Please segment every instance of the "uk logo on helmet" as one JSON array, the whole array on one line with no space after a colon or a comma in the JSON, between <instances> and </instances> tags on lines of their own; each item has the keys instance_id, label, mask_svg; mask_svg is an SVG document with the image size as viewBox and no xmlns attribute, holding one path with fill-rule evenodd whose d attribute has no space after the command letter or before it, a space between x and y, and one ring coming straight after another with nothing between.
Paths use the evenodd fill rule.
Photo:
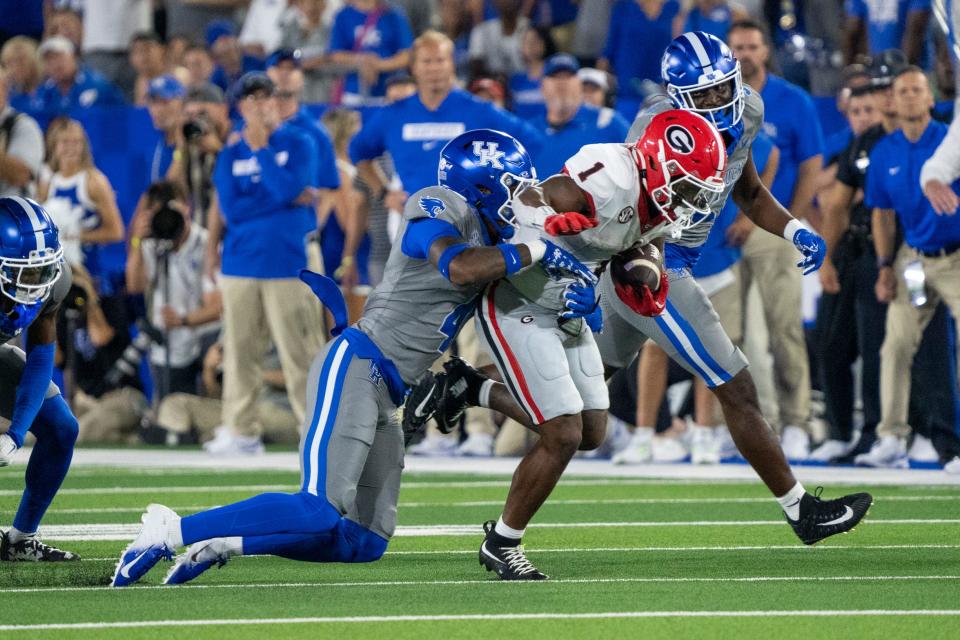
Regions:
<instances>
[{"instance_id":1,"label":"uk logo on helmet","mask_svg":"<svg viewBox=\"0 0 960 640\"><path fill-rule=\"evenodd\" d=\"M685 127L678 125L671 125L666 128L665 135L666 141L672 149L678 153L686 155L691 153L694 149L694 140L692 135Z\"/></svg>"},{"instance_id":2,"label":"uk logo on helmet","mask_svg":"<svg viewBox=\"0 0 960 640\"><path fill-rule=\"evenodd\" d=\"M473 141L473 153L479 159L477 164L485 165L489 165L495 169L502 170L504 166L500 159L506 155L504 151L499 151L497 142L483 141Z\"/></svg>"}]
</instances>

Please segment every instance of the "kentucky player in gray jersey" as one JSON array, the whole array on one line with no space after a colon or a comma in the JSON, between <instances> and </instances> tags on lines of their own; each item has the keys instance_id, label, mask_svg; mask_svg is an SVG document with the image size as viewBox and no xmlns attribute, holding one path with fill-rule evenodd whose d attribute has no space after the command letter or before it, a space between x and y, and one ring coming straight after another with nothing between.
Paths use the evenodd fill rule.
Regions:
<instances>
[{"instance_id":1,"label":"kentucky player in gray jersey","mask_svg":"<svg viewBox=\"0 0 960 640\"><path fill-rule=\"evenodd\" d=\"M300 275L328 307L336 320L335 337L313 361L308 378L308 416L301 445L302 485L299 493L272 493L182 518L161 504L148 506L139 536L126 548L117 566L113 584L121 587L137 581L157 562L185 544L193 545L181 556L165 580L166 585L186 582L233 555L274 555L312 562L369 562L381 558L394 531L403 457L403 435L395 414L408 389L448 347L465 321L473 315L478 295L486 284L529 268L591 276L569 253L542 239L513 245L500 242L513 233L507 203L514 190L536 180L531 160L521 145L508 135L490 130L472 130L453 139L441 150L437 185L412 194L406 205L400 241L394 245L386 269L386 279L372 292L358 325L346 329L346 305L335 282L307 271ZM592 285L583 286L585 296L595 296ZM577 307L563 312L576 315Z\"/></svg>"},{"instance_id":2,"label":"kentucky player in gray jersey","mask_svg":"<svg viewBox=\"0 0 960 640\"><path fill-rule=\"evenodd\" d=\"M749 150L763 119L762 99L742 83L739 63L721 40L700 31L680 35L668 47L662 59L662 74L669 98L654 102L639 114L628 135L640 136L653 113L672 106L693 111L711 120L726 138L730 159L724 194L714 203L712 215L690 221L679 237L667 239L664 254L670 286L663 312L651 317L639 315L617 293L609 270L601 279L601 303L607 328L597 339L608 373L630 364L647 338L652 339L683 367L703 379L719 401L734 442L782 506L790 524L804 543L812 544L828 536L850 530L860 521L873 501L869 494L856 494L825 502L806 492L793 475L774 434L760 412L756 390L743 355L725 333L707 297L690 273L715 217L731 194L741 211L760 228L793 242L803 257L798 264L806 274L819 268L826 253L826 243L783 208L760 181ZM633 442L619 457L624 463L644 458L647 442Z\"/></svg>"},{"instance_id":3,"label":"kentucky player in gray jersey","mask_svg":"<svg viewBox=\"0 0 960 640\"><path fill-rule=\"evenodd\" d=\"M0 561L54 561L77 560L77 556L42 543L37 537L38 525L68 472L78 431L78 424L57 387L51 380L54 364L57 310L71 287L70 269L64 264L56 226L43 208L32 200L16 197L0 198L0 416L11 421L8 431L0 436L0 466L6 466L22 444L28 430L37 436L25 474L26 487L12 526L0 539ZM26 337L26 353L9 343L24 333Z\"/></svg>"}]
</instances>

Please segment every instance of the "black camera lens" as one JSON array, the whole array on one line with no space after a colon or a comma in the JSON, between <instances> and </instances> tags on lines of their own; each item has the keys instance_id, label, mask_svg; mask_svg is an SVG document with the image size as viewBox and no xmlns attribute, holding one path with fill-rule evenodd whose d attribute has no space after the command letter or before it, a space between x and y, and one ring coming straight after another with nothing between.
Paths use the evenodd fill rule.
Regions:
<instances>
[{"instance_id":1,"label":"black camera lens","mask_svg":"<svg viewBox=\"0 0 960 640\"><path fill-rule=\"evenodd\" d=\"M175 241L183 234L185 223L182 213L171 207L167 202L154 214L151 220L151 237L158 240Z\"/></svg>"},{"instance_id":2,"label":"black camera lens","mask_svg":"<svg viewBox=\"0 0 960 640\"><path fill-rule=\"evenodd\" d=\"M182 131L184 138L189 141L193 141L202 136L207 132L207 127L205 122L200 119L193 119L183 123Z\"/></svg>"}]
</instances>

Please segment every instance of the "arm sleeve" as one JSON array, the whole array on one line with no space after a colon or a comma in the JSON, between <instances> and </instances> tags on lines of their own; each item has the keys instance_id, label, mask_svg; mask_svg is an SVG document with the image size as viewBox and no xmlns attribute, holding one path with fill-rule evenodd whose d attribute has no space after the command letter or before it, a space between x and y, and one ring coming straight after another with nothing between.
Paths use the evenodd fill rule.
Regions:
<instances>
[{"instance_id":1,"label":"arm sleeve","mask_svg":"<svg viewBox=\"0 0 960 640\"><path fill-rule=\"evenodd\" d=\"M376 112L367 122L363 124L360 130L351 142L349 150L351 159L354 163L366 160L372 160L382 155L386 151L385 140L385 130L382 124L384 110L382 109Z\"/></svg>"},{"instance_id":2,"label":"arm sleeve","mask_svg":"<svg viewBox=\"0 0 960 640\"><path fill-rule=\"evenodd\" d=\"M27 353L25 366L19 383L16 390L16 398L9 433L18 446L22 446L24 436L35 420L43 402L52 377L54 363L55 343L37 345L27 345Z\"/></svg>"},{"instance_id":3,"label":"arm sleeve","mask_svg":"<svg viewBox=\"0 0 960 640\"><path fill-rule=\"evenodd\" d=\"M887 191L884 187L884 173L886 170L886 164L883 160L882 156L878 151L879 147L875 147L874 150L870 155L870 163L866 178L866 188L864 196L864 201L867 207L872 208L893 209L894 205Z\"/></svg>"},{"instance_id":4,"label":"arm sleeve","mask_svg":"<svg viewBox=\"0 0 960 640\"><path fill-rule=\"evenodd\" d=\"M946 184L950 184L960 177L960 118L955 118L951 124L945 137L936 150L932 157L925 162L921 170L920 179L921 186L932 180L937 180Z\"/></svg>"},{"instance_id":5,"label":"arm sleeve","mask_svg":"<svg viewBox=\"0 0 960 640\"><path fill-rule=\"evenodd\" d=\"M258 159L263 176L262 184L270 187L266 190L273 200L281 204L290 203L298 197L306 187L311 185L317 174L317 155L314 142L304 135L290 137L290 143L287 149L288 158L285 164L281 166L276 159L279 149L271 145L258 150L255 154Z\"/></svg>"},{"instance_id":6,"label":"arm sleeve","mask_svg":"<svg viewBox=\"0 0 960 640\"><path fill-rule=\"evenodd\" d=\"M444 220L429 218L419 218L409 222L403 235L401 247L403 253L409 257L417 259L426 259L429 254L429 250L434 241L442 237L461 237L461 234L453 224Z\"/></svg>"}]
</instances>

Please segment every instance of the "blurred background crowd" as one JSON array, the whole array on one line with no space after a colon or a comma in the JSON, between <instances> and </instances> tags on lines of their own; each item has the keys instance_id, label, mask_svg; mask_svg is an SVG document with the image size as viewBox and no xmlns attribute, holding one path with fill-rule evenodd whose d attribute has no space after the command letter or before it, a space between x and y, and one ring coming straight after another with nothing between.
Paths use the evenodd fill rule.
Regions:
<instances>
[{"instance_id":1,"label":"blurred background crowd","mask_svg":"<svg viewBox=\"0 0 960 640\"><path fill-rule=\"evenodd\" d=\"M929 0L248 0L0 0L0 194L32 196L46 207L58 225L75 282L59 323L57 364L86 443L202 445L212 455L256 455L269 443L298 443L308 363L327 338L323 311L295 276L306 265L340 280L356 317L370 288L380 282L407 194L435 182L437 151L463 130L487 126L513 134L530 149L541 177L552 175L585 143L622 142L643 98L662 90L659 59L672 38L687 30L704 30L728 42L741 64L744 82L764 97L765 129L753 151L759 170L779 201L826 236L830 254L821 272L801 279L792 246L758 231L732 205L715 227L696 276L711 297L727 332L746 349L761 385L765 408L790 460L877 466L941 465L960 474L955 316L960 312L960 225L955 219L960 131L946 133L954 111L956 55L949 9ZM607 442L595 455L625 464L728 459L737 455L708 391L649 343L636 363L610 381L612 406ZM410 454L457 456L521 455L536 436L486 410L470 410L460 433L429 432ZM723 444L718 454L703 455L689 439L694 426L711 427ZM469 324L454 350L477 365L487 363ZM618 455L637 434L650 435L647 455ZM882 159L871 150L888 138Z\"/></svg>"}]
</instances>

